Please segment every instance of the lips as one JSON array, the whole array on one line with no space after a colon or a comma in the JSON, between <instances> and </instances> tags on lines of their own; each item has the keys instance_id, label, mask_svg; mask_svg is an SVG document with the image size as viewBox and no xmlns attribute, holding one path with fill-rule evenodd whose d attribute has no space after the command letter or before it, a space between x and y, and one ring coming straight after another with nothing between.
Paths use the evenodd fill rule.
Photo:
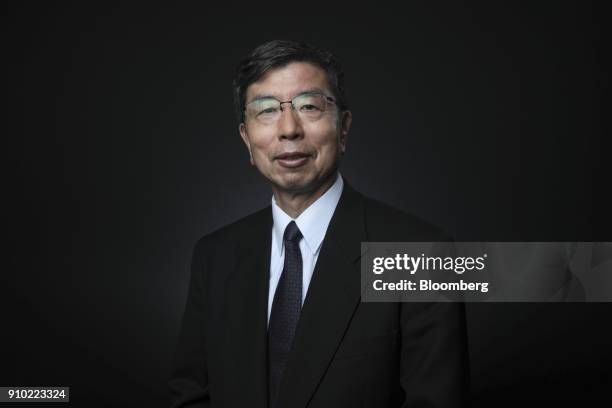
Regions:
<instances>
[{"instance_id":1,"label":"lips","mask_svg":"<svg viewBox=\"0 0 612 408\"><path fill-rule=\"evenodd\" d=\"M284 153L279 155L275 157L276 161L283 167L290 168L296 168L304 165L309 160L310 156L309 154L298 152L293 152L291 153Z\"/></svg>"}]
</instances>

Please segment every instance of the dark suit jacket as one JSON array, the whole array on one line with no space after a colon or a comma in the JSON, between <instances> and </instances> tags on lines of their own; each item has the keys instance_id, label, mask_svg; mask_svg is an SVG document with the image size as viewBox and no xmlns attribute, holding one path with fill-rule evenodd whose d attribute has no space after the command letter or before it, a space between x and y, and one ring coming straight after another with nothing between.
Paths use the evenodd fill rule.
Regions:
<instances>
[{"instance_id":1,"label":"dark suit jacket","mask_svg":"<svg viewBox=\"0 0 612 408\"><path fill-rule=\"evenodd\" d=\"M437 407L462 406L467 389L468 372L464 305L447 303L360 303L360 242L365 241L434 241L443 239L440 232L425 222L361 195L345 184L344 190L326 233L302 310L293 345L281 382L278 399L278 408ZM268 207L200 239L195 248L187 302L175 358L175 369L169 383L174 407L216 407L267 408L267 312L272 216Z\"/></svg>"}]
</instances>

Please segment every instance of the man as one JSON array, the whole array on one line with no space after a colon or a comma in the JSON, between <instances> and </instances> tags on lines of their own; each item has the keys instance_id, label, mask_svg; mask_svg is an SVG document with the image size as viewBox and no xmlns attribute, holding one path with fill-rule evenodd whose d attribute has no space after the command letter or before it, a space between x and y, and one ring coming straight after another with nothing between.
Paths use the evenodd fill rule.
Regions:
<instances>
[{"instance_id":1,"label":"man","mask_svg":"<svg viewBox=\"0 0 612 408\"><path fill-rule=\"evenodd\" d=\"M344 154L352 118L344 93L343 73L338 62L330 53L306 44L274 40L257 47L239 66L234 84L240 134L248 150L252 164L269 180L273 192L272 205L202 238L195 247L187 302L176 354L176 367L170 382L174 407L268 407L272 408L458 406L464 401L467 377L465 322L462 305L443 303L365 303L360 301L360 243L366 241L435 241L443 238L437 229L420 220L365 197L353 190L338 172L339 159Z\"/></svg>"}]
</instances>

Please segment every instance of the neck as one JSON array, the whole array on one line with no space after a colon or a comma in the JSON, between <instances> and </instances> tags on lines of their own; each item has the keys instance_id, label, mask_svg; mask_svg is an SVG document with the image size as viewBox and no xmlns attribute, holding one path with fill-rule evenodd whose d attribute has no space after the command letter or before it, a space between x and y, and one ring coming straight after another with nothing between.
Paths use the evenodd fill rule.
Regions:
<instances>
[{"instance_id":1,"label":"neck","mask_svg":"<svg viewBox=\"0 0 612 408\"><path fill-rule=\"evenodd\" d=\"M272 187L276 203L284 212L294 219L296 218L327 191L334 183L338 176L338 172L334 171L316 189L306 192L290 192L281 190L273 185Z\"/></svg>"}]
</instances>

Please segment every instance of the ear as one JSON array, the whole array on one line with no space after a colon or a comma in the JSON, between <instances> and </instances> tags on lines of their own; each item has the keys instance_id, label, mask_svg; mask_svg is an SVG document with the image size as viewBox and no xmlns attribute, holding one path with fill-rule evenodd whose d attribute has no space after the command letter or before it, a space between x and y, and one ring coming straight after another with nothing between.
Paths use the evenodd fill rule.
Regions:
<instances>
[{"instance_id":1,"label":"ear","mask_svg":"<svg viewBox=\"0 0 612 408\"><path fill-rule=\"evenodd\" d=\"M348 136L349 131L352 123L352 113L348 110L343 112L340 125L340 148L341 154L345 153Z\"/></svg>"},{"instance_id":2,"label":"ear","mask_svg":"<svg viewBox=\"0 0 612 408\"><path fill-rule=\"evenodd\" d=\"M254 162L251 149L250 142L246 126L243 122L239 126L239 132L243 141L245 144L249 152L250 162L254 166Z\"/></svg>"}]
</instances>

